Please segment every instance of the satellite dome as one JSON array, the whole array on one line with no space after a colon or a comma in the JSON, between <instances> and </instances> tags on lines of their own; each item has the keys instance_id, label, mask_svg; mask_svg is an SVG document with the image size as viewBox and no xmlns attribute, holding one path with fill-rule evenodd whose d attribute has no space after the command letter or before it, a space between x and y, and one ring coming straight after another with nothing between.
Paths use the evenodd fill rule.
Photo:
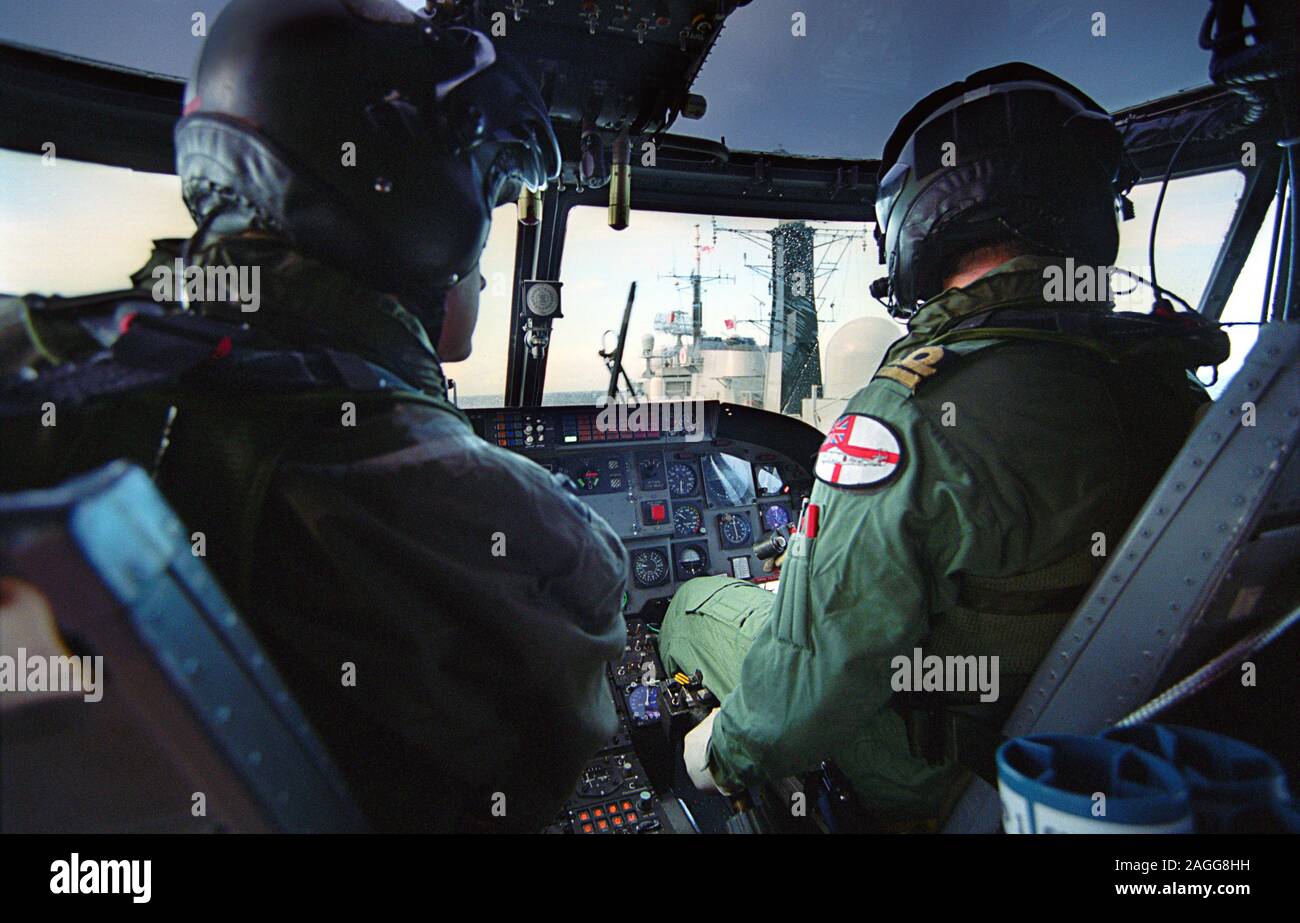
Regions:
<instances>
[{"instance_id":1,"label":"satellite dome","mask_svg":"<svg viewBox=\"0 0 1300 923\"><path fill-rule=\"evenodd\" d=\"M905 332L902 326L889 318L881 316L870 316L853 320L845 324L829 339L824 352L824 380L823 397L830 399L847 399L867 384L877 369L888 347Z\"/></svg>"}]
</instances>

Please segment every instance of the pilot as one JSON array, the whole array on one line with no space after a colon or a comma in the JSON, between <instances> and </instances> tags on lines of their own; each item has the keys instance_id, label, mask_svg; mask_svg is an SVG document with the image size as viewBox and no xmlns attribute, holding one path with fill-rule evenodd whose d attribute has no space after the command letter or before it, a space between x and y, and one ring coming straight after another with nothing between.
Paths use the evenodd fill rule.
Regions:
<instances>
[{"instance_id":1,"label":"pilot","mask_svg":"<svg viewBox=\"0 0 1300 923\"><path fill-rule=\"evenodd\" d=\"M154 362L147 344L208 337L200 367L205 393L171 398L164 428L142 400L139 429L149 437L134 457L155 470L158 482L298 697L376 829L389 831L536 830L554 817L585 761L618 727L602 667L626 641L621 602L628 565L616 533L540 467L480 439L449 397L441 363L469 355L482 283L478 266L494 207L557 176L560 154L544 103L528 78L478 31L422 21L394 0L234 0L212 26L176 128L177 170L197 231L187 245L186 267L234 267L261 286L256 298L192 300L184 324L149 321L174 340L140 338L133 361ZM29 466L28 479L48 482L106 460L66 441ZM303 368L323 365L343 376L341 389L305 388ZM142 332L147 318L137 316L119 344ZM130 427L100 429L106 440Z\"/></svg>"},{"instance_id":2,"label":"pilot","mask_svg":"<svg viewBox=\"0 0 1300 923\"><path fill-rule=\"evenodd\" d=\"M728 792L832 764L850 781L860 803L883 829L934 829L975 769L986 769L1001 725L1055 638L1186 437L1208 397L1189 371L1227 358L1226 336L1160 300L1151 314L1116 313L1104 290L1059 284L1062 271L1076 265L1106 273L1118 253L1117 209L1130 182L1119 133L1104 110L1075 87L1040 69L1012 63L983 71L928 96L903 117L883 150L875 211L892 301L909 326L830 430L815 461L816 485L786 555L777 593L729 577L699 577L678 590L662 625L661 652L669 669L698 670L723 703L686 738L686 764L698 787Z\"/></svg>"}]
</instances>

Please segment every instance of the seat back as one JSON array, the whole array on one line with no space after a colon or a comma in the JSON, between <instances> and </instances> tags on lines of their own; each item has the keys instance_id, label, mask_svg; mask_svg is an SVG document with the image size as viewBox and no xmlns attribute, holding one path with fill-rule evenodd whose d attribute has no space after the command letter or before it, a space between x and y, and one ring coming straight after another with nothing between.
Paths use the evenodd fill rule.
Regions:
<instances>
[{"instance_id":1,"label":"seat back","mask_svg":"<svg viewBox=\"0 0 1300 923\"><path fill-rule=\"evenodd\" d=\"M1198 424L1048 654L1002 730L1007 738L1046 732L1094 734L1126 716L1237 640L1286 615L1300 602L1295 576L1300 554L1300 324L1276 324L1262 328L1256 344L1222 396ZM976 778L948 818L944 832L987 832L998 828L999 796L991 785Z\"/></svg>"},{"instance_id":2,"label":"seat back","mask_svg":"<svg viewBox=\"0 0 1300 923\"><path fill-rule=\"evenodd\" d=\"M0 496L0 572L24 601L0 609L0 652L15 669L0 691L0 832L249 831L357 831L365 826L336 769L283 682L191 546L191 539L143 470L116 462L51 489ZM62 671L61 692L32 691Z\"/></svg>"}]
</instances>

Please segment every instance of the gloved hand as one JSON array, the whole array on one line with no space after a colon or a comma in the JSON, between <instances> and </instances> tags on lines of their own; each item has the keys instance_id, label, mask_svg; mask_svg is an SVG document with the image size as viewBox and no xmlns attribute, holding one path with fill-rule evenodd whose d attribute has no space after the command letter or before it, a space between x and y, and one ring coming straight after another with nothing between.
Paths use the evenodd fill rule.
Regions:
<instances>
[{"instance_id":1,"label":"gloved hand","mask_svg":"<svg viewBox=\"0 0 1300 923\"><path fill-rule=\"evenodd\" d=\"M709 749L714 721L721 708L714 708L704 720L687 734L684 740L684 762L690 778L697 788L705 792L714 791L728 796L734 792L724 789L714 778L709 767Z\"/></svg>"}]
</instances>

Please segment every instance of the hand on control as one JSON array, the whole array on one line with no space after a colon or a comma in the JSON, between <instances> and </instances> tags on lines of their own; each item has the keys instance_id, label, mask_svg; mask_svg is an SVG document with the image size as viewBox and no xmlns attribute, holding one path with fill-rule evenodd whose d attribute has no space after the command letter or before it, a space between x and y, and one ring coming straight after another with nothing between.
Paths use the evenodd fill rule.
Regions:
<instances>
[{"instance_id":1,"label":"hand on control","mask_svg":"<svg viewBox=\"0 0 1300 923\"><path fill-rule=\"evenodd\" d=\"M715 707L708 716L685 736L683 757L688 774L696 787L702 791L713 791L726 795L733 794L721 786L714 778L709 767L709 749L714 721L720 709Z\"/></svg>"}]
</instances>

